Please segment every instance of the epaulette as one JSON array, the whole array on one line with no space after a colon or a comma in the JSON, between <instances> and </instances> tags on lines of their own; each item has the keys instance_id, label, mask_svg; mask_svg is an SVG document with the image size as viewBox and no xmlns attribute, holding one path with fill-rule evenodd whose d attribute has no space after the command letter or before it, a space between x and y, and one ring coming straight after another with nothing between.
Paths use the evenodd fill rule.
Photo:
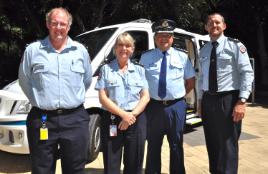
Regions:
<instances>
[{"instance_id":1,"label":"epaulette","mask_svg":"<svg viewBox=\"0 0 268 174\"><path fill-rule=\"evenodd\" d=\"M181 51L187 54L189 52L186 50L178 47L174 47L175 50Z\"/></svg>"},{"instance_id":2,"label":"epaulette","mask_svg":"<svg viewBox=\"0 0 268 174\"><path fill-rule=\"evenodd\" d=\"M142 52L142 54L149 52L155 49L156 48L153 48Z\"/></svg>"},{"instance_id":3,"label":"epaulette","mask_svg":"<svg viewBox=\"0 0 268 174\"><path fill-rule=\"evenodd\" d=\"M234 38L228 37L228 40L231 41L236 42L234 43L239 43L240 41L239 40Z\"/></svg>"},{"instance_id":4,"label":"epaulette","mask_svg":"<svg viewBox=\"0 0 268 174\"><path fill-rule=\"evenodd\" d=\"M144 65L140 64L136 59L132 59L130 60L134 65L138 65L144 67Z\"/></svg>"},{"instance_id":5,"label":"epaulette","mask_svg":"<svg viewBox=\"0 0 268 174\"><path fill-rule=\"evenodd\" d=\"M104 59L104 61L100 64L100 68L101 67L105 65L108 64L113 60L114 60L114 58L112 59Z\"/></svg>"}]
</instances>

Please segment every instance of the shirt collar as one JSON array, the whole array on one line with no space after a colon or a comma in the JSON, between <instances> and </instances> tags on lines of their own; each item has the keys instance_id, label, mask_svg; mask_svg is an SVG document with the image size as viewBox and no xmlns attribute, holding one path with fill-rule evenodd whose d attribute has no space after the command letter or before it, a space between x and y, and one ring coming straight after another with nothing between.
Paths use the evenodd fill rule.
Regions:
<instances>
[{"instance_id":1,"label":"shirt collar","mask_svg":"<svg viewBox=\"0 0 268 174\"><path fill-rule=\"evenodd\" d=\"M170 55L172 51L172 50L175 48L171 47L166 51L167 55ZM163 54L163 51L162 51L158 48L156 49L158 54Z\"/></svg>"},{"instance_id":2,"label":"shirt collar","mask_svg":"<svg viewBox=\"0 0 268 174\"><path fill-rule=\"evenodd\" d=\"M112 64L116 71L119 71L119 65L117 59L115 58L112 62ZM128 71L134 71L135 70L135 66L134 65L130 60L129 58L128 63Z\"/></svg>"},{"instance_id":3,"label":"shirt collar","mask_svg":"<svg viewBox=\"0 0 268 174\"><path fill-rule=\"evenodd\" d=\"M47 49L54 50L54 48L51 43L49 39L49 36L46 37L46 38L41 41L41 43L40 48L43 49ZM63 49L68 49L72 47L73 46L73 42L74 42L68 35L66 47Z\"/></svg>"},{"instance_id":4,"label":"shirt collar","mask_svg":"<svg viewBox=\"0 0 268 174\"><path fill-rule=\"evenodd\" d=\"M218 45L219 45L223 42L225 37L223 33L216 41L217 41ZM212 45L212 41L210 41L211 47Z\"/></svg>"}]
</instances>

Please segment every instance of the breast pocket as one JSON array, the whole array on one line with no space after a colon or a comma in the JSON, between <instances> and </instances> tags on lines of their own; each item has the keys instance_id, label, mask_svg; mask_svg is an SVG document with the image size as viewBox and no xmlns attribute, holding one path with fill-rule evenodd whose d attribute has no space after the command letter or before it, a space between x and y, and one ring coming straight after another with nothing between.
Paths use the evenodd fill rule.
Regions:
<instances>
[{"instance_id":1,"label":"breast pocket","mask_svg":"<svg viewBox=\"0 0 268 174\"><path fill-rule=\"evenodd\" d=\"M71 68L71 73L70 77L71 77L73 82L72 85L75 86L81 86L81 85L83 81L83 75L85 72L84 68L83 59L76 59L78 60L73 60L72 63L71 67L70 70Z\"/></svg>"},{"instance_id":2,"label":"breast pocket","mask_svg":"<svg viewBox=\"0 0 268 174\"><path fill-rule=\"evenodd\" d=\"M218 58L217 64L219 72L220 71L231 71L232 69L232 57L229 55L220 55Z\"/></svg>"},{"instance_id":3,"label":"breast pocket","mask_svg":"<svg viewBox=\"0 0 268 174\"><path fill-rule=\"evenodd\" d=\"M120 94L119 84L116 80L110 79L111 80L107 80L106 85L106 89L108 93L109 97L110 98L114 101L116 101ZM121 92L123 92L122 90Z\"/></svg>"},{"instance_id":4,"label":"breast pocket","mask_svg":"<svg viewBox=\"0 0 268 174\"><path fill-rule=\"evenodd\" d=\"M130 90L131 95L134 96L139 96L139 94L143 87L143 83L141 79L137 80L138 79L133 79L128 82L128 83Z\"/></svg>"},{"instance_id":5,"label":"breast pocket","mask_svg":"<svg viewBox=\"0 0 268 174\"><path fill-rule=\"evenodd\" d=\"M32 73L33 81L32 80L33 85L37 90L41 90L45 88L45 85L44 80L46 75L47 77L48 71L48 66L44 64L34 64L32 69Z\"/></svg>"},{"instance_id":6,"label":"breast pocket","mask_svg":"<svg viewBox=\"0 0 268 174\"><path fill-rule=\"evenodd\" d=\"M159 75L159 71L160 71L158 66L156 65L158 64L151 64L146 66L145 67L145 68L150 75L154 76L158 75L157 76Z\"/></svg>"},{"instance_id":7,"label":"breast pocket","mask_svg":"<svg viewBox=\"0 0 268 174\"><path fill-rule=\"evenodd\" d=\"M204 74L207 74L209 69L209 58L207 57L200 57L200 58L199 62L200 60L201 69Z\"/></svg>"},{"instance_id":8,"label":"breast pocket","mask_svg":"<svg viewBox=\"0 0 268 174\"><path fill-rule=\"evenodd\" d=\"M170 68L170 72L171 70L170 74L170 78L174 80L179 79L181 79L183 76L184 71L183 70L183 65L182 67L181 63L171 63Z\"/></svg>"}]
</instances>

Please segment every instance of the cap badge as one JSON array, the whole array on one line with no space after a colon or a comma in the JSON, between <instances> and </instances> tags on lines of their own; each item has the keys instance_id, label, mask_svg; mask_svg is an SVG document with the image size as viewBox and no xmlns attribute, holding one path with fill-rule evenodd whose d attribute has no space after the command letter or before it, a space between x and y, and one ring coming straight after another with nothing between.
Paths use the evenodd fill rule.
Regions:
<instances>
[{"instance_id":1,"label":"cap badge","mask_svg":"<svg viewBox=\"0 0 268 174\"><path fill-rule=\"evenodd\" d=\"M168 21L163 21L162 26L163 27L168 27Z\"/></svg>"}]
</instances>

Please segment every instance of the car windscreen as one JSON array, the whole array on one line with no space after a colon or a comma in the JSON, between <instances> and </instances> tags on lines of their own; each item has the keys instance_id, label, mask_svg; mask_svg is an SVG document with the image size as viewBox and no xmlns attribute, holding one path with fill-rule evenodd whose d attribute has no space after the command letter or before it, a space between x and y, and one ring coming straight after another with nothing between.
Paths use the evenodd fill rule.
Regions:
<instances>
[{"instance_id":1,"label":"car windscreen","mask_svg":"<svg viewBox=\"0 0 268 174\"><path fill-rule=\"evenodd\" d=\"M96 31L83 34L76 37L75 40L76 40L82 43L87 49L89 53L91 60L92 61L104 45L112 35L113 35L117 28L111 28L107 29L99 30Z\"/></svg>"}]
</instances>

